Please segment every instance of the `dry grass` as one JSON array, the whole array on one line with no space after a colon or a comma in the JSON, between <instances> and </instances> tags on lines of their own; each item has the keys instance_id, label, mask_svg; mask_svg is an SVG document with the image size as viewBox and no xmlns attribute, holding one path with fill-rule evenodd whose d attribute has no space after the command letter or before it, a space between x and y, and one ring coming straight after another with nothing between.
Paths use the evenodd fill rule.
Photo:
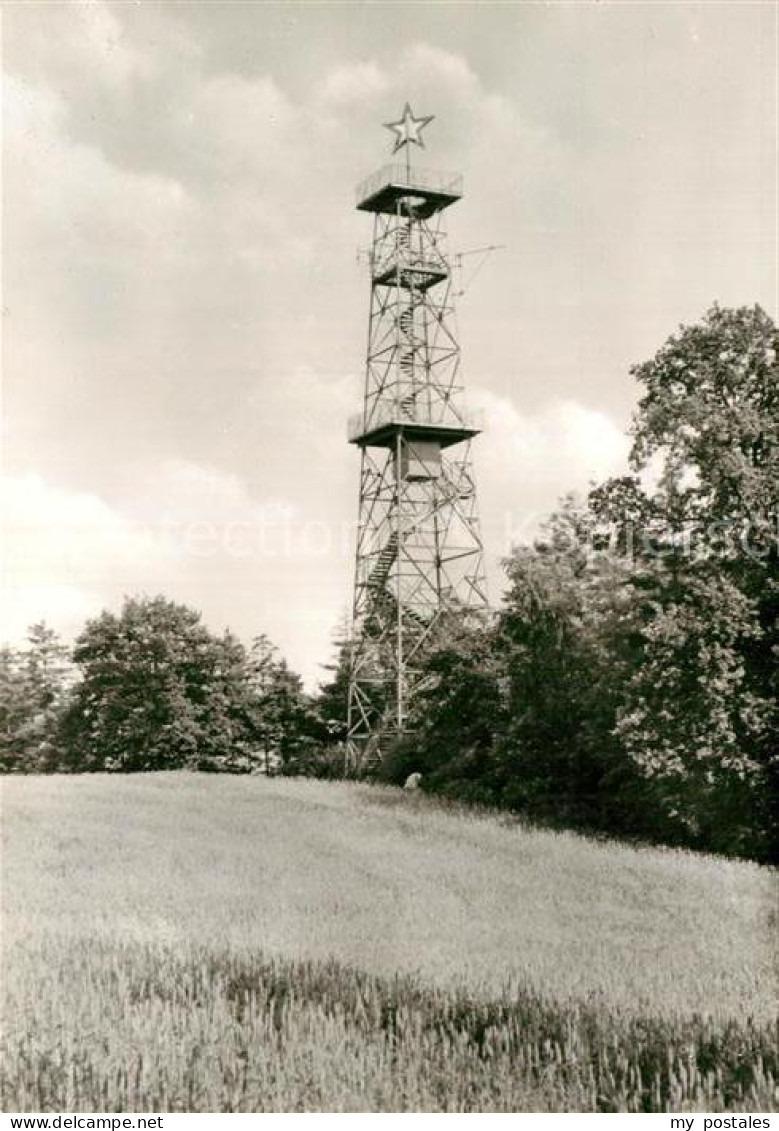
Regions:
<instances>
[{"instance_id":1,"label":"dry grass","mask_svg":"<svg viewBox=\"0 0 779 1131\"><path fill-rule=\"evenodd\" d=\"M6 780L3 789L3 908L5 985L5 1110L419 1110L766 1110L775 1103L774 949L770 918L775 904L775 877L769 869L677 852L635 849L522 828L375 787L173 774Z\"/></svg>"}]
</instances>

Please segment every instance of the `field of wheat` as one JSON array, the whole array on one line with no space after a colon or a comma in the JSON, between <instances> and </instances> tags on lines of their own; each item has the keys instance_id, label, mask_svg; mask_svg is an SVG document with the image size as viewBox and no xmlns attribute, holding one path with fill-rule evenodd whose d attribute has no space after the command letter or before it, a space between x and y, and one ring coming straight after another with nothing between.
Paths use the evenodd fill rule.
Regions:
<instances>
[{"instance_id":1,"label":"field of wheat","mask_svg":"<svg viewBox=\"0 0 779 1131\"><path fill-rule=\"evenodd\" d=\"M633 848L544 831L378 787L288 780L168 774L8 779L3 783L3 1111L489 1111L776 1110L779 1067L775 1019L776 874L766 868L680 852Z\"/></svg>"}]
</instances>

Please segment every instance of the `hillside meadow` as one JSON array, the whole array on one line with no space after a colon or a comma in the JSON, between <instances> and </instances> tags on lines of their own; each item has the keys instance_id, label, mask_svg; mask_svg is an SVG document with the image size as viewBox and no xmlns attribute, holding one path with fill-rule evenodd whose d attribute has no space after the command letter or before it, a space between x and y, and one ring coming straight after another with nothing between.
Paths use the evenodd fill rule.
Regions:
<instances>
[{"instance_id":1,"label":"hillside meadow","mask_svg":"<svg viewBox=\"0 0 779 1131\"><path fill-rule=\"evenodd\" d=\"M271 1111L774 1110L779 1064L776 1037L776 875L769 868L677 851L637 848L525 827L513 820L440 805L423 796L366 785L173 773L156 775L11 778L3 781L3 1110L178 1111Z\"/></svg>"}]
</instances>

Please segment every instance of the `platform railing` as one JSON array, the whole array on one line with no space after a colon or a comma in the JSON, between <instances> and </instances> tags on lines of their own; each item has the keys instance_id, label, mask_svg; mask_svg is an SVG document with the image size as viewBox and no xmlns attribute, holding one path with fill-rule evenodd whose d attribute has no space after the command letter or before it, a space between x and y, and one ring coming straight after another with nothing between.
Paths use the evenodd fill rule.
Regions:
<instances>
[{"instance_id":1,"label":"platform railing","mask_svg":"<svg viewBox=\"0 0 779 1131\"><path fill-rule=\"evenodd\" d=\"M442 255L426 257L422 255L405 250L399 251L391 246L383 255L373 255L371 263L371 271L372 277L376 278L395 271L401 272L436 275L444 277L449 274L449 265Z\"/></svg>"},{"instance_id":2,"label":"platform railing","mask_svg":"<svg viewBox=\"0 0 779 1131\"><path fill-rule=\"evenodd\" d=\"M414 191L439 193L455 196L461 196L463 191L463 178L461 174L415 168L408 169L404 164L388 164L371 175L358 185L356 192L356 199L358 204L368 199L387 186L395 186Z\"/></svg>"}]
</instances>

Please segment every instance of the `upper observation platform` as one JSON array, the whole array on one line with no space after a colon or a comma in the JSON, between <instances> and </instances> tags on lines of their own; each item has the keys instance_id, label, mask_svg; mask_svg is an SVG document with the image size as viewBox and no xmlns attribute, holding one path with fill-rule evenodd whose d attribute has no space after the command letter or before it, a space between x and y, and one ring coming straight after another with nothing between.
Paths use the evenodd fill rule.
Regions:
<instances>
[{"instance_id":1,"label":"upper observation platform","mask_svg":"<svg viewBox=\"0 0 779 1131\"><path fill-rule=\"evenodd\" d=\"M459 200L463 194L463 177L459 174L414 168L401 164L388 164L364 180L356 189L356 206L358 210L394 215L398 213L426 217L440 211Z\"/></svg>"}]
</instances>

